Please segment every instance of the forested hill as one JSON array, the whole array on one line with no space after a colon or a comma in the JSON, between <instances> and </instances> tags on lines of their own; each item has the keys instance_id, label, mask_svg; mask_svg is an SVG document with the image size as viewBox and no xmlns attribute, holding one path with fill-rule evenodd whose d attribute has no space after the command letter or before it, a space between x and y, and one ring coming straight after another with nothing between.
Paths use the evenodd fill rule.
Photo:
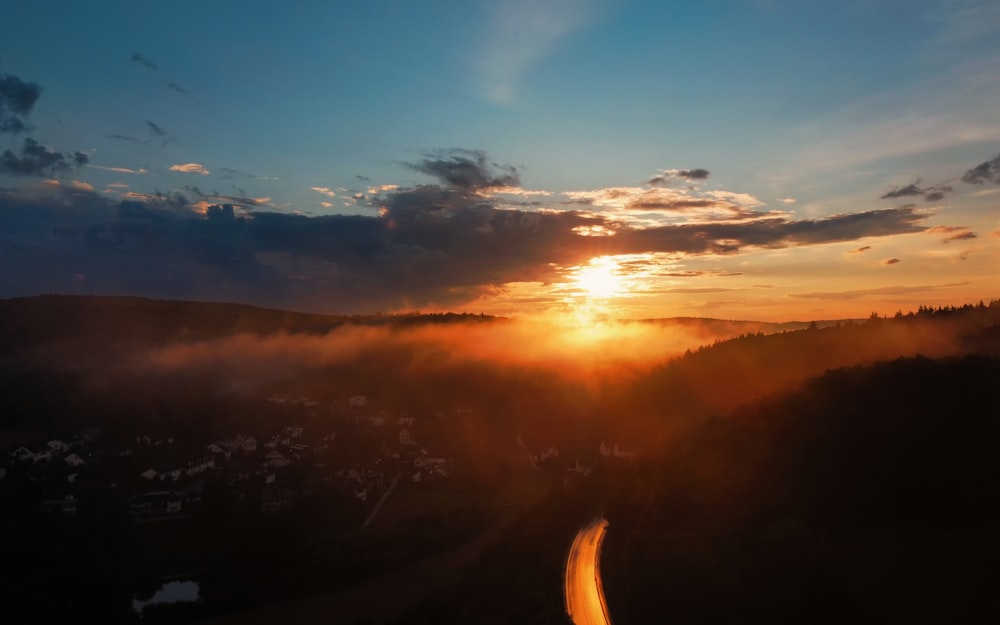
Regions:
<instances>
[{"instance_id":1,"label":"forested hill","mask_svg":"<svg viewBox=\"0 0 1000 625\"><path fill-rule=\"evenodd\" d=\"M914 313L885 318L875 316L862 322L849 322L827 327L769 334L751 333L703 347L652 371L629 390L636 406L652 408L660 414L684 416L724 414L742 405L772 394L786 391L831 369L921 355L933 358L956 357L972 354L1000 356L1000 300L988 304L937 309L923 308Z\"/></svg>"},{"instance_id":2,"label":"forested hill","mask_svg":"<svg viewBox=\"0 0 1000 625\"><path fill-rule=\"evenodd\" d=\"M232 303L157 300L133 297L45 295L0 300L0 342L7 351L35 347L44 343L72 340L100 339L104 342L136 344L210 339L237 333L267 334L277 332L300 333L324 333L344 324L393 326L409 326L422 324L493 321L498 318L480 315L455 313L383 315L330 315L293 312Z\"/></svg>"},{"instance_id":3,"label":"forested hill","mask_svg":"<svg viewBox=\"0 0 1000 625\"><path fill-rule=\"evenodd\" d=\"M673 455L666 455L631 488L621 488L609 510L612 528L603 560L608 601L618 622L651 622L667 601L676 622L809 623L968 622L999 608L993 582L1000 549L997 531L1000 526L1000 359L972 356L957 359L912 358L828 372L790 393L765 400L694 430Z\"/></svg>"}]
</instances>

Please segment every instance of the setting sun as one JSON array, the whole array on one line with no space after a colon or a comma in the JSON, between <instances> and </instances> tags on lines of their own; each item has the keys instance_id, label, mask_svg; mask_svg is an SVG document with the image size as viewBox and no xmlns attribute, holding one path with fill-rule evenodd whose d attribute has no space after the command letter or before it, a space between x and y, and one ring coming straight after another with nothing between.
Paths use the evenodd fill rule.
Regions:
<instances>
[{"instance_id":1,"label":"setting sun","mask_svg":"<svg viewBox=\"0 0 1000 625\"><path fill-rule=\"evenodd\" d=\"M599 257L591 260L588 265L580 267L575 273L574 278L578 287L590 298L610 298L622 293L623 283L620 273L620 266L611 257Z\"/></svg>"}]
</instances>

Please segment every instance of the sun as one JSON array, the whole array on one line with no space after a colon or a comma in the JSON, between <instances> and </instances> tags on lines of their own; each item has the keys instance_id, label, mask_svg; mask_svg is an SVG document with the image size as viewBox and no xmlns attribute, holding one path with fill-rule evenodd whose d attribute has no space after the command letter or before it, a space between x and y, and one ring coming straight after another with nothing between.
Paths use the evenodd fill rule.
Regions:
<instances>
[{"instance_id":1,"label":"sun","mask_svg":"<svg viewBox=\"0 0 1000 625\"><path fill-rule=\"evenodd\" d=\"M586 265L576 270L573 277L578 288L590 298L606 299L611 298L621 293L623 289L623 280L620 266L611 257L599 257L593 259Z\"/></svg>"}]
</instances>

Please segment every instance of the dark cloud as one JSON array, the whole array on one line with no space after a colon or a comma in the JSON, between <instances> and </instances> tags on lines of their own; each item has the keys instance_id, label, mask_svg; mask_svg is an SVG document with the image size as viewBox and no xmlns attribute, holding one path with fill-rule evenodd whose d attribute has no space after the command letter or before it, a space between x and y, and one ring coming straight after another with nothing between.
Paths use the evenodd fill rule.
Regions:
<instances>
[{"instance_id":1,"label":"dark cloud","mask_svg":"<svg viewBox=\"0 0 1000 625\"><path fill-rule=\"evenodd\" d=\"M879 198L882 199L890 199L911 196L924 195L924 190L918 186L919 180L903 187L895 187Z\"/></svg>"},{"instance_id":2,"label":"dark cloud","mask_svg":"<svg viewBox=\"0 0 1000 625\"><path fill-rule=\"evenodd\" d=\"M0 193L0 231L17 245L0 245L0 267L27 267L26 271L0 273L0 296L45 292L113 292L168 297L224 299L295 308L353 312L462 304L516 281L552 282L564 279L560 269L606 254L666 253L676 256L735 253L750 249L802 246L924 230L925 213L908 206L798 221L786 214L745 222L713 222L640 228L588 211L543 211L515 209L475 191L506 182L512 171L465 152L419 163L443 182L393 190L365 202L379 214L306 216L267 210L252 198L208 193L191 186L183 195L152 194L143 202L115 202L93 193L31 195L26 191ZM614 232L614 236L579 236L582 231ZM84 285L71 280L77 273L88 277ZM213 203L204 214L195 209Z\"/></svg>"},{"instance_id":3,"label":"dark cloud","mask_svg":"<svg viewBox=\"0 0 1000 625\"><path fill-rule=\"evenodd\" d=\"M888 266L889 265L893 265L898 263L901 262L900 259L896 258L888 258L883 261L883 264Z\"/></svg>"},{"instance_id":4,"label":"dark cloud","mask_svg":"<svg viewBox=\"0 0 1000 625\"><path fill-rule=\"evenodd\" d=\"M191 93L187 90L176 83L171 82L166 84L167 88L180 94L191 97Z\"/></svg>"},{"instance_id":5,"label":"dark cloud","mask_svg":"<svg viewBox=\"0 0 1000 625\"><path fill-rule=\"evenodd\" d=\"M24 117L30 114L41 93L41 89L37 84L24 81L18 77L4 74L0 76L0 132L11 133L19 133L30 129Z\"/></svg>"},{"instance_id":6,"label":"dark cloud","mask_svg":"<svg viewBox=\"0 0 1000 625\"><path fill-rule=\"evenodd\" d=\"M6 149L0 157L0 173L6 173L18 176L55 176L86 164L89 160L88 156L82 152L64 153L54 151L31 138L25 138L19 154Z\"/></svg>"},{"instance_id":7,"label":"dark cloud","mask_svg":"<svg viewBox=\"0 0 1000 625\"><path fill-rule=\"evenodd\" d=\"M132 62L144 67L148 69L154 70L158 69L158 65L146 58L141 54L135 51L130 58Z\"/></svg>"},{"instance_id":8,"label":"dark cloud","mask_svg":"<svg viewBox=\"0 0 1000 625\"><path fill-rule=\"evenodd\" d=\"M880 199L895 199L903 197L924 196L925 202L933 202L940 201L948 193L953 191L952 187L948 185L934 185L926 187L919 186L920 181L919 179L912 183L901 187L894 187L889 191L880 197Z\"/></svg>"},{"instance_id":9,"label":"dark cloud","mask_svg":"<svg viewBox=\"0 0 1000 625\"><path fill-rule=\"evenodd\" d=\"M145 120L146 127L152 135L156 137L163 137L167 136L167 132L164 130L157 124L149 120Z\"/></svg>"},{"instance_id":10,"label":"dark cloud","mask_svg":"<svg viewBox=\"0 0 1000 625\"><path fill-rule=\"evenodd\" d=\"M125 141L144 145L149 143L149 140L140 139L136 137L129 135L116 133L112 134L105 135L105 137L116 140Z\"/></svg>"},{"instance_id":11,"label":"dark cloud","mask_svg":"<svg viewBox=\"0 0 1000 625\"><path fill-rule=\"evenodd\" d=\"M681 170L675 174L679 177L689 179L703 180L708 178L710 174L708 170L700 168L695 168L697 169Z\"/></svg>"},{"instance_id":12,"label":"dark cloud","mask_svg":"<svg viewBox=\"0 0 1000 625\"><path fill-rule=\"evenodd\" d=\"M458 149L451 149L430 154L424 159L415 163L404 163L407 167L434 177L447 186L468 191L484 190L502 187L519 185L519 174L513 166L487 162L486 154L482 151Z\"/></svg>"},{"instance_id":13,"label":"dark cloud","mask_svg":"<svg viewBox=\"0 0 1000 625\"><path fill-rule=\"evenodd\" d=\"M1000 183L1000 154L994 159L984 162L969 170L962 176L963 182L970 184L980 184L992 182L995 183Z\"/></svg>"},{"instance_id":14,"label":"dark cloud","mask_svg":"<svg viewBox=\"0 0 1000 625\"><path fill-rule=\"evenodd\" d=\"M946 243L953 241L966 240L977 238L977 234L966 227L962 226L935 226L926 231L929 234L941 236L941 242Z\"/></svg>"},{"instance_id":15,"label":"dark cloud","mask_svg":"<svg viewBox=\"0 0 1000 625\"><path fill-rule=\"evenodd\" d=\"M694 180L706 180L710 175L709 170L701 168L696 168L692 169L678 169L666 170L662 173L652 177L647 181L647 185L654 186L666 185L677 179Z\"/></svg>"},{"instance_id":16,"label":"dark cloud","mask_svg":"<svg viewBox=\"0 0 1000 625\"><path fill-rule=\"evenodd\" d=\"M856 254L865 252L871 249L871 245L866 245L848 251L847 253L852 254Z\"/></svg>"}]
</instances>

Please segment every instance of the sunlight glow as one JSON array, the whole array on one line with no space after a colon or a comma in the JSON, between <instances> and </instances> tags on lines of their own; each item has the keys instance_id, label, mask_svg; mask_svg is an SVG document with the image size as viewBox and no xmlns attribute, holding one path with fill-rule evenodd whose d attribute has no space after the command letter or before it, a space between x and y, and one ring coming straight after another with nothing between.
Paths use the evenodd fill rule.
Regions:
<instances>
[{"instance_id":1,"label":"sunlight glow","mask_svg":"<svg viewBox=\"0 0 1000 625\"><path fill-rule=\"evenodd\" d=\"M624 286L618 263L612 257L599 257L591 260L589 264L578 269L573 276L577 286L590 298L610 298L622 293Z\"/></svg>"}]
</instances>

